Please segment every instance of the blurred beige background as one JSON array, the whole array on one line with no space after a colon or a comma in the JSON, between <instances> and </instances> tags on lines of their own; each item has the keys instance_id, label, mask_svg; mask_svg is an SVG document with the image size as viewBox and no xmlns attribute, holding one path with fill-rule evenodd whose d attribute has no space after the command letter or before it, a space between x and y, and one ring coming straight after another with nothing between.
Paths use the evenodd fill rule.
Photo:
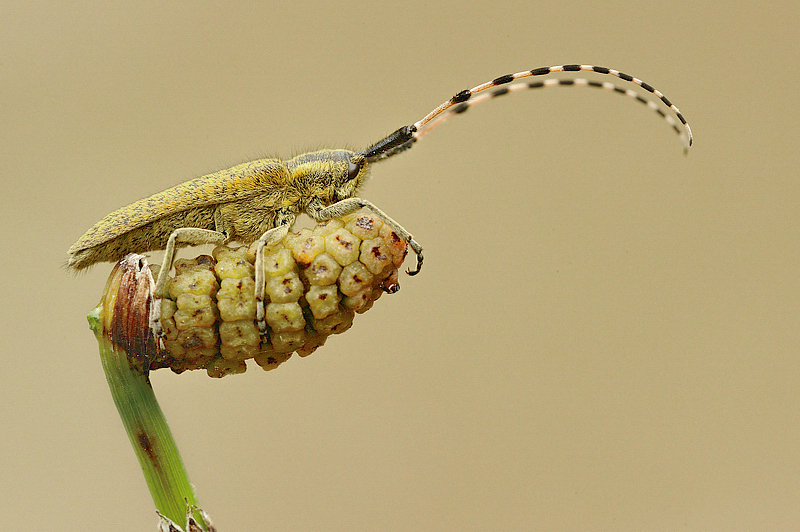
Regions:
<instances>
[{"instance_id":1,"label":"blurred beige background","mask_svg":"<svg viewBox=\"0 0 800 532\"><path fill-rule=\"evenodd\" d=\"M0 439L0 527L9 530L156 530L153 505L108 391L85 315L98 301L111 266L104 264L77 278L63 271L67 247L109 211L184 180L260 156L283 156L325 146L361 148L421 116L458 91L509 72L574 61L618 68L660 88L687 116L697 136L688 158L668 126L643 106L608 93L576 88L523 93L485 104L449 122L407 153L377 166L363 194L404 224L426 248L425 268L311 357L291 360L270 374L253 367L245 374L213 381L204 374L153 373L152 379L201 500L221 530L800 530L800 332L800 214L797 4L682 2L671 3L465 2L278 3L24 2L6 0L0 7L0 174L2 178L2 356L7 372L0 389L3 435ZM488 253L502 253L508 262L487 266Z\"/></svg>"}]
</instances>

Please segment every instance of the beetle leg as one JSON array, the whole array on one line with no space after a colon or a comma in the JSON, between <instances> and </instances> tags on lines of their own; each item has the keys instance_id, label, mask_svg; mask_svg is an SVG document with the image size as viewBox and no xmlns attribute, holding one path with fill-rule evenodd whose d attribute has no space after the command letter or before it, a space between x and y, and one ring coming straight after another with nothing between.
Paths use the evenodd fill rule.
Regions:
<instances>
[{"instance_id":1,"label":"beetle leg","mask_svg":"<svg viewBox=\"0 0 800 532\"><path fill-rule=\"evenodd\" d=\"M420 271L423 261L422 247L419 243L415 241L411 234L398 223L369 201L357 197L342 200L327 207L318 210L311 215L318 221L327 220L355 212L362 208L366 208L373 212L381 221L390 226L395 233L409 244L417 256L417 262L415 270L407 270L408 275L416 275Z\"/></svg>"},{"instance_id":2,"label":"beetle leg","mask_svg":"<svg viewBox=\"0 0 800 532\"><path fill-rule=\"evenodd\" d=\"M255 252L255 285L256 311L257 325L263 338L267 332L267 327L265 319L265 308L264 304L265 292L264 251L265 247L284 238L288 233L292 223L285 223L267 231L258 239Z\"/></svg>"},{"instance_id":3,"label":"beetle leg","mask_svg":"<svg viewBox=\"0 0 800 532\"><path fill-rule=\"evenodd\" d=\"M173 265L177 243L196 245L212 244L219 245L227 241L228 237L225 233L211 230L196 228L179 228L172 232L167 243L163 260L155 285L153 307L150 313L150 325L157 337L163 339L164 335L160 322L162 298L166 295L166 285Z\"/></svg>"}]
</instances>

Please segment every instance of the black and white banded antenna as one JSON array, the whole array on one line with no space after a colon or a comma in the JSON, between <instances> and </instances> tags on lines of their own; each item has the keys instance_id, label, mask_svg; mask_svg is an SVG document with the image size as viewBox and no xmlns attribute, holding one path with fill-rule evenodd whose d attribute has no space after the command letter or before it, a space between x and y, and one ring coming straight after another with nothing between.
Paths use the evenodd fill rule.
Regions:
<instances>
[{"instance_id":1,"label":"black and white banded antenna","mask_svg":"<svg viewBox=\"0 0 800 532\"><path fill-rule=\"evenodd\" d=\"M582 86L609 90L632 98L649 107L666 121L679 136L684 146L685 153L692 144L693 139L690 126L678 108L659 90L637 78L613 69L598 66L574 64L544 67L502 76L458 93L434 109L421 119L411 125L402 127L371 146L361 154L367 162L375 162L409 149L414 143L453 115L462 113L472 106L493 98L521 90L562 86ZM573 79L554 79L517 83L512 83L522 78L536 77L565 72L581 72L581 71L613 76L623 81L634 84L655 96L677 119L663 110L656 101L649 100L633 89L626 89L609 82L599 82L581 78ZM484 92L497 87L492 92Z\"/></svg>"}]
</instances>

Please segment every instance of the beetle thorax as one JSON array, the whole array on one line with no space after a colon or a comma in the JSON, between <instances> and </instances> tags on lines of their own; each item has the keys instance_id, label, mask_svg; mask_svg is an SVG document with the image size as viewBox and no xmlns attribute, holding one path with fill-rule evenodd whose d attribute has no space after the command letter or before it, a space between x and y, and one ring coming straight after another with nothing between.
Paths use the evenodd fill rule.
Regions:
<instances>
[{"instance_id":1,"label":"beetle thorax","mask_svg":"<svg viewBox=\"0 0 800 532\"><path fill-rule=\"evenodd\" d=\"M365 164L355 167L351 162L351 158L355 153L348 150L321 150L303 154L293 158L286 162L290 176L290 184L291 192L300 202L299 209L304 210L310 202L315 201L327 205L355 196L366 178L367 169Z\"/></svg>"}]
</instances>

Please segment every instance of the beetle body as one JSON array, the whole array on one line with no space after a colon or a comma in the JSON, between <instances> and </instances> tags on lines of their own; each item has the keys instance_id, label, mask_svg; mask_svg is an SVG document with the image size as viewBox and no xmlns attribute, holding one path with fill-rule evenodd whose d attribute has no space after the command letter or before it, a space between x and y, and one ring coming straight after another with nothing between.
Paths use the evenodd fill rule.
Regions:
<instances>
[{"instance_id":1,"label":"beetle body","mask_svg":"<svg viewBox=\"0 0 800 532\"><path fill-rule=\"evenodd\" d=\"M648 106L668 122L683 141L685 150L692 144L691 129L677 107L653 86L617 70L590 65L571 64L539 68L505 75L457 93L416 122L402 127L362 151L324 150L303 154L288 160L260 159L188 181L125 207L105 217L80 238L69 250L69 268L83 269L97 262L119 260L128 253L165 249L164 264L159 273L154 290L157 298L163 296L176 247L210 243L221 244L233 240L248 244L257 242L255 272L258 326L265 331L263 307L264 295L264 248L285 236L299 214L305 212L318 222L368 208L414 250L417 256L416 270L407 272L412 275L419 272L422 264L422 248L404 228L370 202L356 196L366 177L370 165L404 151L449 117L462 113L475 104L507 94L524 90L558 86L581 86L605 89L631 97ZM600 83L579 78L553 79L523 83L517 81L524 78L538 78L552 74L590 72L619 79L651 94L656 100L647 99L634 90L621 88L609 82ZM678 122L660 108L660 104L671 110Z\"/></svg>"},{"instance_id":2,"label":"beetle body","mask_svg":"<svg viewBox=\"0 0 800 532\"><path fill-rule=\"evenodd\" d=\"M355 167L351 160L356 153L345 150L322 150L303 154L286 161L275 159L259 159L188 181L122 208L106 216L82 236L69 250L69 267L77 270L88 267L97 262L119 260L132 250L142 252L165 249L170 236L177 229L190 227L215 231L224 235L226 240L251 244L269 230L284 224L291 225L299 214L304 212L316 219L323 208L345 199L354 197L366 178L367 163Z\"/></svg>"}]
</instances>

